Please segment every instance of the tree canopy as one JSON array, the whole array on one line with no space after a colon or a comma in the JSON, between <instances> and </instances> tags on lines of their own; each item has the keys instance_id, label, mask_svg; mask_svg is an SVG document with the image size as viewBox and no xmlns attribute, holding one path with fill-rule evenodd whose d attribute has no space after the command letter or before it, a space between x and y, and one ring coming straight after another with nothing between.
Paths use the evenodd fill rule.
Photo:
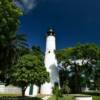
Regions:
<instances>
[{"instance_id":1,"label":"tree canopy","mask_svg":"<svg viewBox=\"0 0 100 100\"><path fill-rule=\"evenodd\" d=\"M0 45L2 42L6 42L2 40L4 40L9 37L11 38L11 37L15 36L15 34L19 24L19 16L23 15L22 14L21 8L20 10L17 6L16 8L16 5L15 5L13 0L0 0Z\"/></svg>"},{"instance_id":2,"label":"tree canopy","mask_svg":"<svg viewBox=\"0 0 100 100\"><path fill-rule=\"evenodd\" d=\"M60 50L56 51L57 56L58 60L62 60L73 59L75 56L75 59L99 59L100 57L100 47L97 45L93 43L91 44L79 44L81 43L77 44L77 45L73 47L67 48Z\"/></svg>"},{"instance_id":3,"label":"tree canopy","mask_svg":"<svg viewBox=\"0 0 100 100\"><path fill-rule=\"evenodd\" d=\"M46 69L44 65L43 60L41 57L42 56L38 56L41 54L36 55L32 52L28 53L30 54L26 54L22 56L21 56L16 65L11 68L10 71L10 83L14 85L19 86L25 91L26 87L31 83L31 84L35 84L39 86L47 81L49 81L49 74L50 73L46 72Z\"/></svg>"},{"instance_id":4,"label":"tree canopy","mask_svg":"<svg viewBox=\"0 0 100 100\"><path fill-rule=\"evenodd\" d=\"M58 59L61 66L61 68L59 72L63 72L62 73L62 74L60 73L60 77L62 87L63 85L63 84L65 80L65 79L69 81L69 85L71 89L72 90L76 92L80 91L82 86L84 86L89 85L87 86L91 88L95 87L95 81L98 85L99 79L100 78L96 78L97 81L96 82L95 79L96 69L97 65L96 67L96 63L100 58L100 47L98 45L94 44L78 44L74 47L68 48L66 48L62 50L60 50L56 52L57 56ZM92 80L93 82L90 81ZM63 75L63 79L62 77ZM73 84L72 82L73 80Z\"/></svg>"}]
</instances>

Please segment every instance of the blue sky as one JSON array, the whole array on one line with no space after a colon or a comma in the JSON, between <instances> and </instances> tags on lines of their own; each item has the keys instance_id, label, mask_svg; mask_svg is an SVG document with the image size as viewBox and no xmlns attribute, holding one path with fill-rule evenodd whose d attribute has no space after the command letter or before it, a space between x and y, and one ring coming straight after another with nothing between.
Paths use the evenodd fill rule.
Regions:
<instances>
[{"instance_id":1,"label":"blue sky","mask_svg":"<svg viewBox=\"0 0 100 100\"><path fill-rule=\"evenodd\" d=\"M18 33L25 33L28 37L28 42L31 47L32 44L36 45L39 45L44 51L45 49L45 36L47 31L49 27L53 27L56 33L56 37L57 49L60 49L73 46L77 44L78 43L95 43L99 45L100 43L100 0L22 0L26 2L25 6L24 4L24 9L25 13L24 16L20 17L20 19L21 23L19 28Z\"/></svg>"}]
</instances>

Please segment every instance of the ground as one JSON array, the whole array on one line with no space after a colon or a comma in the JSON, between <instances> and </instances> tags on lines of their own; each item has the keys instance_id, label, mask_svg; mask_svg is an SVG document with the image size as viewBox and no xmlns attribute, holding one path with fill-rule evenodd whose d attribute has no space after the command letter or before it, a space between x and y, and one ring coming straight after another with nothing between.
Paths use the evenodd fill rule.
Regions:
<instances>
[{"instance_id":1,"label":"ground","mask_svg":"<svg viewBox=\"0 0 100 100\"><path fill-rule=\"evenodd\" d=\"M73 100L73 98L74 96L73 95L68 95L68 96L66 95L63 96L64 96L59 98L59 100ZM7 96L7 97L10 96L10 97L17 97L18 95L14 94L12 95L12 94L0 94L0 97L3 97L3 96L6 97ZM93 100L100 100L100 95L92 95L93 98ZM32 98L32 100L42 100L41 98L43 98L43 96L34 97L34 98ZM55 100L55 96L51 96L48 100ZM20 95L19 95L20 96ZM30 100L31 100L31 99Z\"/></svg>"}]
</instances>

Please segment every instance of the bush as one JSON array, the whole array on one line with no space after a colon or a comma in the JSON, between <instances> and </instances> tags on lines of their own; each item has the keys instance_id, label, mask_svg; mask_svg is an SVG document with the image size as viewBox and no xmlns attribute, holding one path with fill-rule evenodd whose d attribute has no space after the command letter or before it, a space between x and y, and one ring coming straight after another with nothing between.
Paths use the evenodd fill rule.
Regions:
<instances>
[{"instance_id":1,"label":"bush","mask_svg":"<svg viewBox=\"0 0 100 100\"><path fill-rule=\"evenodd\" d=\"M60 88L58 93L59 97L63 97L63 94L61 89Z\"/></svg>"},{"instance_id":2,"label":"bush","mask_svg":"<svg viewBox=\"0 0 100 100\"><path fill-rule=\"evenodd\" d=\"M58 83L55 83L55 84L53 88L53 93L56 97L56 100L58 100L59 97L62 97L62 92L59 88Z\"/></svg>"},{"instance_id":3,"label":"bush","mask_svg":"<svg viewBox=\"0 0 100 100\"><path fill-rule=\"evenodd\" d=\"M62 93L67 94L71 93L70 92L70 87L69 89L68 83L69 82L65 81L62 87Z\"/></svg>"},{"instance_id":4,"label":"bush","mask_svg":"<svg viewBox=\"0 0 100 100\"><path fill-rule=\"evenodd\" d=\"M82 94L88 95L99 96L100 96L100 92L96 92L98 91L94 92L82 92Z\"/></svg>"}]
</instances>

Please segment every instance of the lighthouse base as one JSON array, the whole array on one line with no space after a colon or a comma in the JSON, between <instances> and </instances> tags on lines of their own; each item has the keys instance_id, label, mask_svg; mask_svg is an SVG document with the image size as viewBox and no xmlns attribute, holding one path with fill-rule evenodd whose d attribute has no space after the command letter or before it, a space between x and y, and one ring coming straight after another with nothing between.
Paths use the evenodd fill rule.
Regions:
<instances>
[{"instance_id":1,"label":"lighthouse base","mask_svg":"<svg viewBox=\"0 0 100 100\"><path fill-rule=\"evenodd\" d=\"M32 84L31 86L29 85L26 90L25 92L25 96L27 96L32 97L37 96L38 92L39 89L37 85Z\"/></svg>"},{"instance_id":2,"label":"lighthouse base","mask_svg":"<svg viewBox=\"0 0 100 100\"><path fill-rule=\"evenodd\" d=\"M41 94L48 95L52 95L53 85L51 83L47 83L47 82L41 86Z\"/></svg>"}]
</instances>

